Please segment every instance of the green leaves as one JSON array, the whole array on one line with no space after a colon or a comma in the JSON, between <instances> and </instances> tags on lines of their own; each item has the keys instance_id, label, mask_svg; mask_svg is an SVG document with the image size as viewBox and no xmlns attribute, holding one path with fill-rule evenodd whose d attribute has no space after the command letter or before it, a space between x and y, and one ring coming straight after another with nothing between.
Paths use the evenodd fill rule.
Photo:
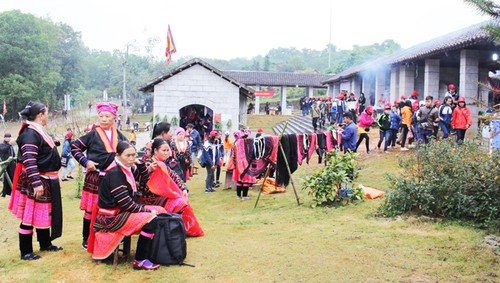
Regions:
<instances>
[{"instance_id":1,"label":"green leaves","mask_svg":"<svg viewBox=\"0 0 500 283\"><path fill-rule=\"evenodd\" d=\"M337 151L327 152L327 165L322 169L317 171L311 176L306 177L306 179L303 185L303 190L309 190L308 194L313 198L313 207L320 205L329 205L342 204L362 199L364 195L361 188L352 189L352 183L357 177L358 173L355 169L356 165L355 157L356 157L355 153L351 153L341 154Z\"/></svg>"},{"instance_id":2,"label":"green leaves","mask_svg":"<svg viewBox=\"0 0 500 283\"><path fill-rule=\"evenodd\" d=\"M500 227L500 172L499 153L495 152L490 156L479 146L472 142L465 143L461 146L457 146L453 141L437 141L421 147L416 155L407 156L399 160L405 174L401 175L387 175L391 189L386 195L384 203L379 209L379 214L392 217L406 213L412 212L432 217L438 217L471 221L481 226L496 229Z\"/></svg>"},{"instance_id":3,"label":"green leaves","mask_svg":"<svg viewBox=\"0 0 500 283\"><path fill-rule=\"evenodd\" d=\"M49 20L38 18L30 14L24 14L17 10L0 13L0 98L7 98L8 114L12 118L18 112L19 108L25 105L29 100L33 100L43 102L48 101L51 106L57 103L62 104L62 96L78 87L78 63L82 55L76 52L84 48L79 38L79 34L72 31L71 27L60 24L55 24Z\"/></svg>"}]
</instances>

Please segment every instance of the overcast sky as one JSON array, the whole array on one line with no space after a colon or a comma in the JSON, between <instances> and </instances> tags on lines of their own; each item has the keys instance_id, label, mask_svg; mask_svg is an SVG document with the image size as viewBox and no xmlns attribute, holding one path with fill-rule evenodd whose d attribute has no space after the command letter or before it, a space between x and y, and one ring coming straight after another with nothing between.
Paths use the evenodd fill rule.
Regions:
<instances>
[{"instance_id":1,"label":"overcast sky","mask_svg":"<svg viewBox=\"0 0 500 283\"><path fill-rule=\"evenodd\" d=\"M128 42L137 46L136 52L143 52L148 38L159 38L155 53L162 57L166 40L167 26L170 24L177 50L172 59L189 56L224 59L239 57L250 58L259 55L264 55L272 48L289 48L323 50L330 41L340 49L351 49L353 45L369 45L391 39L406 48L489 19L479 14L476 9L460 0L331 0L282 1L262 0L243 1L231 0L147 0L139 1L121 0L0 0L0 12L16 9L42 17L49 17L55 22L63 22L69 25L75 30L81 32L83 41L88 48L112 51L116 49L123 49ZM330 31L330 10L331 14L331 34Z\"/></svg>"}]
</instances>

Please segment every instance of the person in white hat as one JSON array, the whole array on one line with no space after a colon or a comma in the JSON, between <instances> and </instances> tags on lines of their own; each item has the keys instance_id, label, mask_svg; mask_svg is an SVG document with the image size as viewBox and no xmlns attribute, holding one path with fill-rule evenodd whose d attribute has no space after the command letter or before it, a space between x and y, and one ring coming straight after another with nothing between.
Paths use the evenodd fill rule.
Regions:
<instances>
[{"instance_id":1,"label":"person in white hat","mask_svg":"<svg viewBox=\"0 0 500 283\"><path fill-rule=\"evenodd\" d=\"M229 131L226 131L224 135L225 135L223 142L224 150L224 166L228 163L230 156L231 158L231 153L234 142L231 139Z\"/></svg>"}]
</instances>

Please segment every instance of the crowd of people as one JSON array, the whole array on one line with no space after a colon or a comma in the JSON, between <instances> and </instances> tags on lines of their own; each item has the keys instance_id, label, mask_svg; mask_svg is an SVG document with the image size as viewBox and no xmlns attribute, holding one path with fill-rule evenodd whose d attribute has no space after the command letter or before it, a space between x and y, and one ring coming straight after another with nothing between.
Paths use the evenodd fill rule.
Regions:
<instances>
[{"instance_id":1,"label":"crowd of people","mask_svg":"<svg viewBox=\"0 0 500 283\"><path fill-rule=\"evenodd\" d=\"M428 96L422 101L418 100L419 95L416 90L411 93L408 100L405 95L391 103L385 99L380 106L383 112L377 113L372 105L366 105L366 100L362 92L358 100L354 94L343 91L335 98L313 98L305 97L300 100L302 115L311 115L314 132L322 128L335 129L341 132L344 143L349 144L348 148L355 152L364 141L367 154L371 154L369 130L375 125L379 130L379 139L376 147L387 154L389 149L393 149L400 145L400 151L406 151L419 144L428 143L433 139L449 139L453 134L458 144L463 143L467 129L472 126L472 116L464 97L459 95L454 84L449 84L443 101L435 100L432 96ZM352 125L356 126L356 135L353 134Z\"/></svg>"},{"instance_id":2,"label":"crowd of people","mask_svg":"<svg viewBox=\"0 0 500 283\"><path fill-rule=\"evenodd\" d=\"M186 130L179 127L173 136L170 124L163 122L157 123L153 130L153 138L146 146L146 154L138 159L135 147L116 127L118 106L107 102L97 104L97 123L83 135L73 140L73 131L69 127L65 133L61 155L57 148L61 143L46 133L45 127L49 121L47 106L41 103L30 102L20 113L24 119L16 142L19 148L17 162L11 162L16 171L8 173L13 181L12 188L4 185L3 196L11 195L8 208L21 222L19 229L19 243L21 260L38 260L41 256L33 251L32 238L35 229L41 251L60 251L64 249L52 242L62 235L63 219L62 201L59 181L69 181L74 178L72 174L76 162L84 168L84 183L79 207L83 211L82 228L82 247L90 253L94 259L103 259L108 257L120 243L124 236L139 234L133 268L138 269L153 270L160 266L150 261L148 257L154 233L156 215L160 213L177 213L181 215L185 226L187 236L199 237L204 235L191 206L186 182L194 173L193 157L203 148L200 134L189 123ZM2 151L2 158L16 155L10 141L11 135L6 132L4 143L0 147ZM60 169L62 174L59 180Z\"/></svg>"},{"instance_id":3,"label":"crowd of people","mask_svg":"<svg viewBox=\"0 0 500 283\"><path fill-rule=\"evenodd\" d=\"M71 128L66 131L61 156L57 148L59 142L48 135L44 128L49 121L47 105L30 102L20 113L24 119L16 141L19 149L15 172L8 171L13 180L12 189L4 184L3 196L11 194L8 209L22 221L19 227L19 245L21 260L37 260L41 256L33 252L32 237L35 229L41 251L59 251L63 248L52 243L62 235L63 220L59 176L59 171L62 167L62 181L70 181L76 162L85 169L84 183L79 207L83 211L82 228L82 247L92 254L93 259L104 259L112 253L124 236L139 234L133 267L137 269L152 270L160 267L148 258L154 233L156 215L164 212L181 214L186 228L186 235L196 237L204 235L189 200L189 190L185 182L198 173L195 158L206 171L205 192L210 194L220 187L221 168L227 165L227 174L235 173L231 178L235 185L237 199L247 200L249 187L255 183L257 174L243 174L240 157L233 149L236 142L242 150L251 152L256 162L260 162L259 154L277 152L277 141L263 137L263 132L260 128L251 144L254 148L246 150L247 144L242 141L252 133L245 128L233 133L212 129L206 133L200 133L191 122L173 131L169 123L159 122L152 128L152 140L145 145L143 154L139 159L134 145L116 128L118 105L106 102L97 104L98 122L92 129L74 140ZM364 140L366 152L370 153L369 132L373 125L377 125L380 133L377 147L385 152L399 144L403 152L414 144L427 143L436 138L449 139L453 133L458 144L464 142L466 130L472 125L471 113L463 96L459 96L454 85L449 85L447 94L442 102L428 95L423 102L417 100L418 94L415 90L407 100L403 95L400 100L385 104L382 113L377 115L373 106L367 105L363 93L358 100L353 94L342 93L336 98L318 99L304 98L301 102L303 115L312 114L314 130L320 129L326 125L337 131L344 151L357 151ZM11 135L6 133L0 151L2 160L15 155L10 143ZM273 151L266 148L275 145Z\"/></svg>"}]
</instances>

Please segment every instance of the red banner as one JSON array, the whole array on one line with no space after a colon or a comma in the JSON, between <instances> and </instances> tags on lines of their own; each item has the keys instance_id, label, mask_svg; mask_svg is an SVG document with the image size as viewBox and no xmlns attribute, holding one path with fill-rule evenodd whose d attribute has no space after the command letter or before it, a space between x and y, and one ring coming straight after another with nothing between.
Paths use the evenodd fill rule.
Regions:
<instances>
[{"instance_id":1,"label":"red banner","mask_svg":"<svg viewBox=\"0 0 500 283\"><path fill-rule=\"evenodd\" d=\"M255 92L255 96L269 97L273 97L275 95L274 90L256 90Z\"/></svg>"}]
</instances>

